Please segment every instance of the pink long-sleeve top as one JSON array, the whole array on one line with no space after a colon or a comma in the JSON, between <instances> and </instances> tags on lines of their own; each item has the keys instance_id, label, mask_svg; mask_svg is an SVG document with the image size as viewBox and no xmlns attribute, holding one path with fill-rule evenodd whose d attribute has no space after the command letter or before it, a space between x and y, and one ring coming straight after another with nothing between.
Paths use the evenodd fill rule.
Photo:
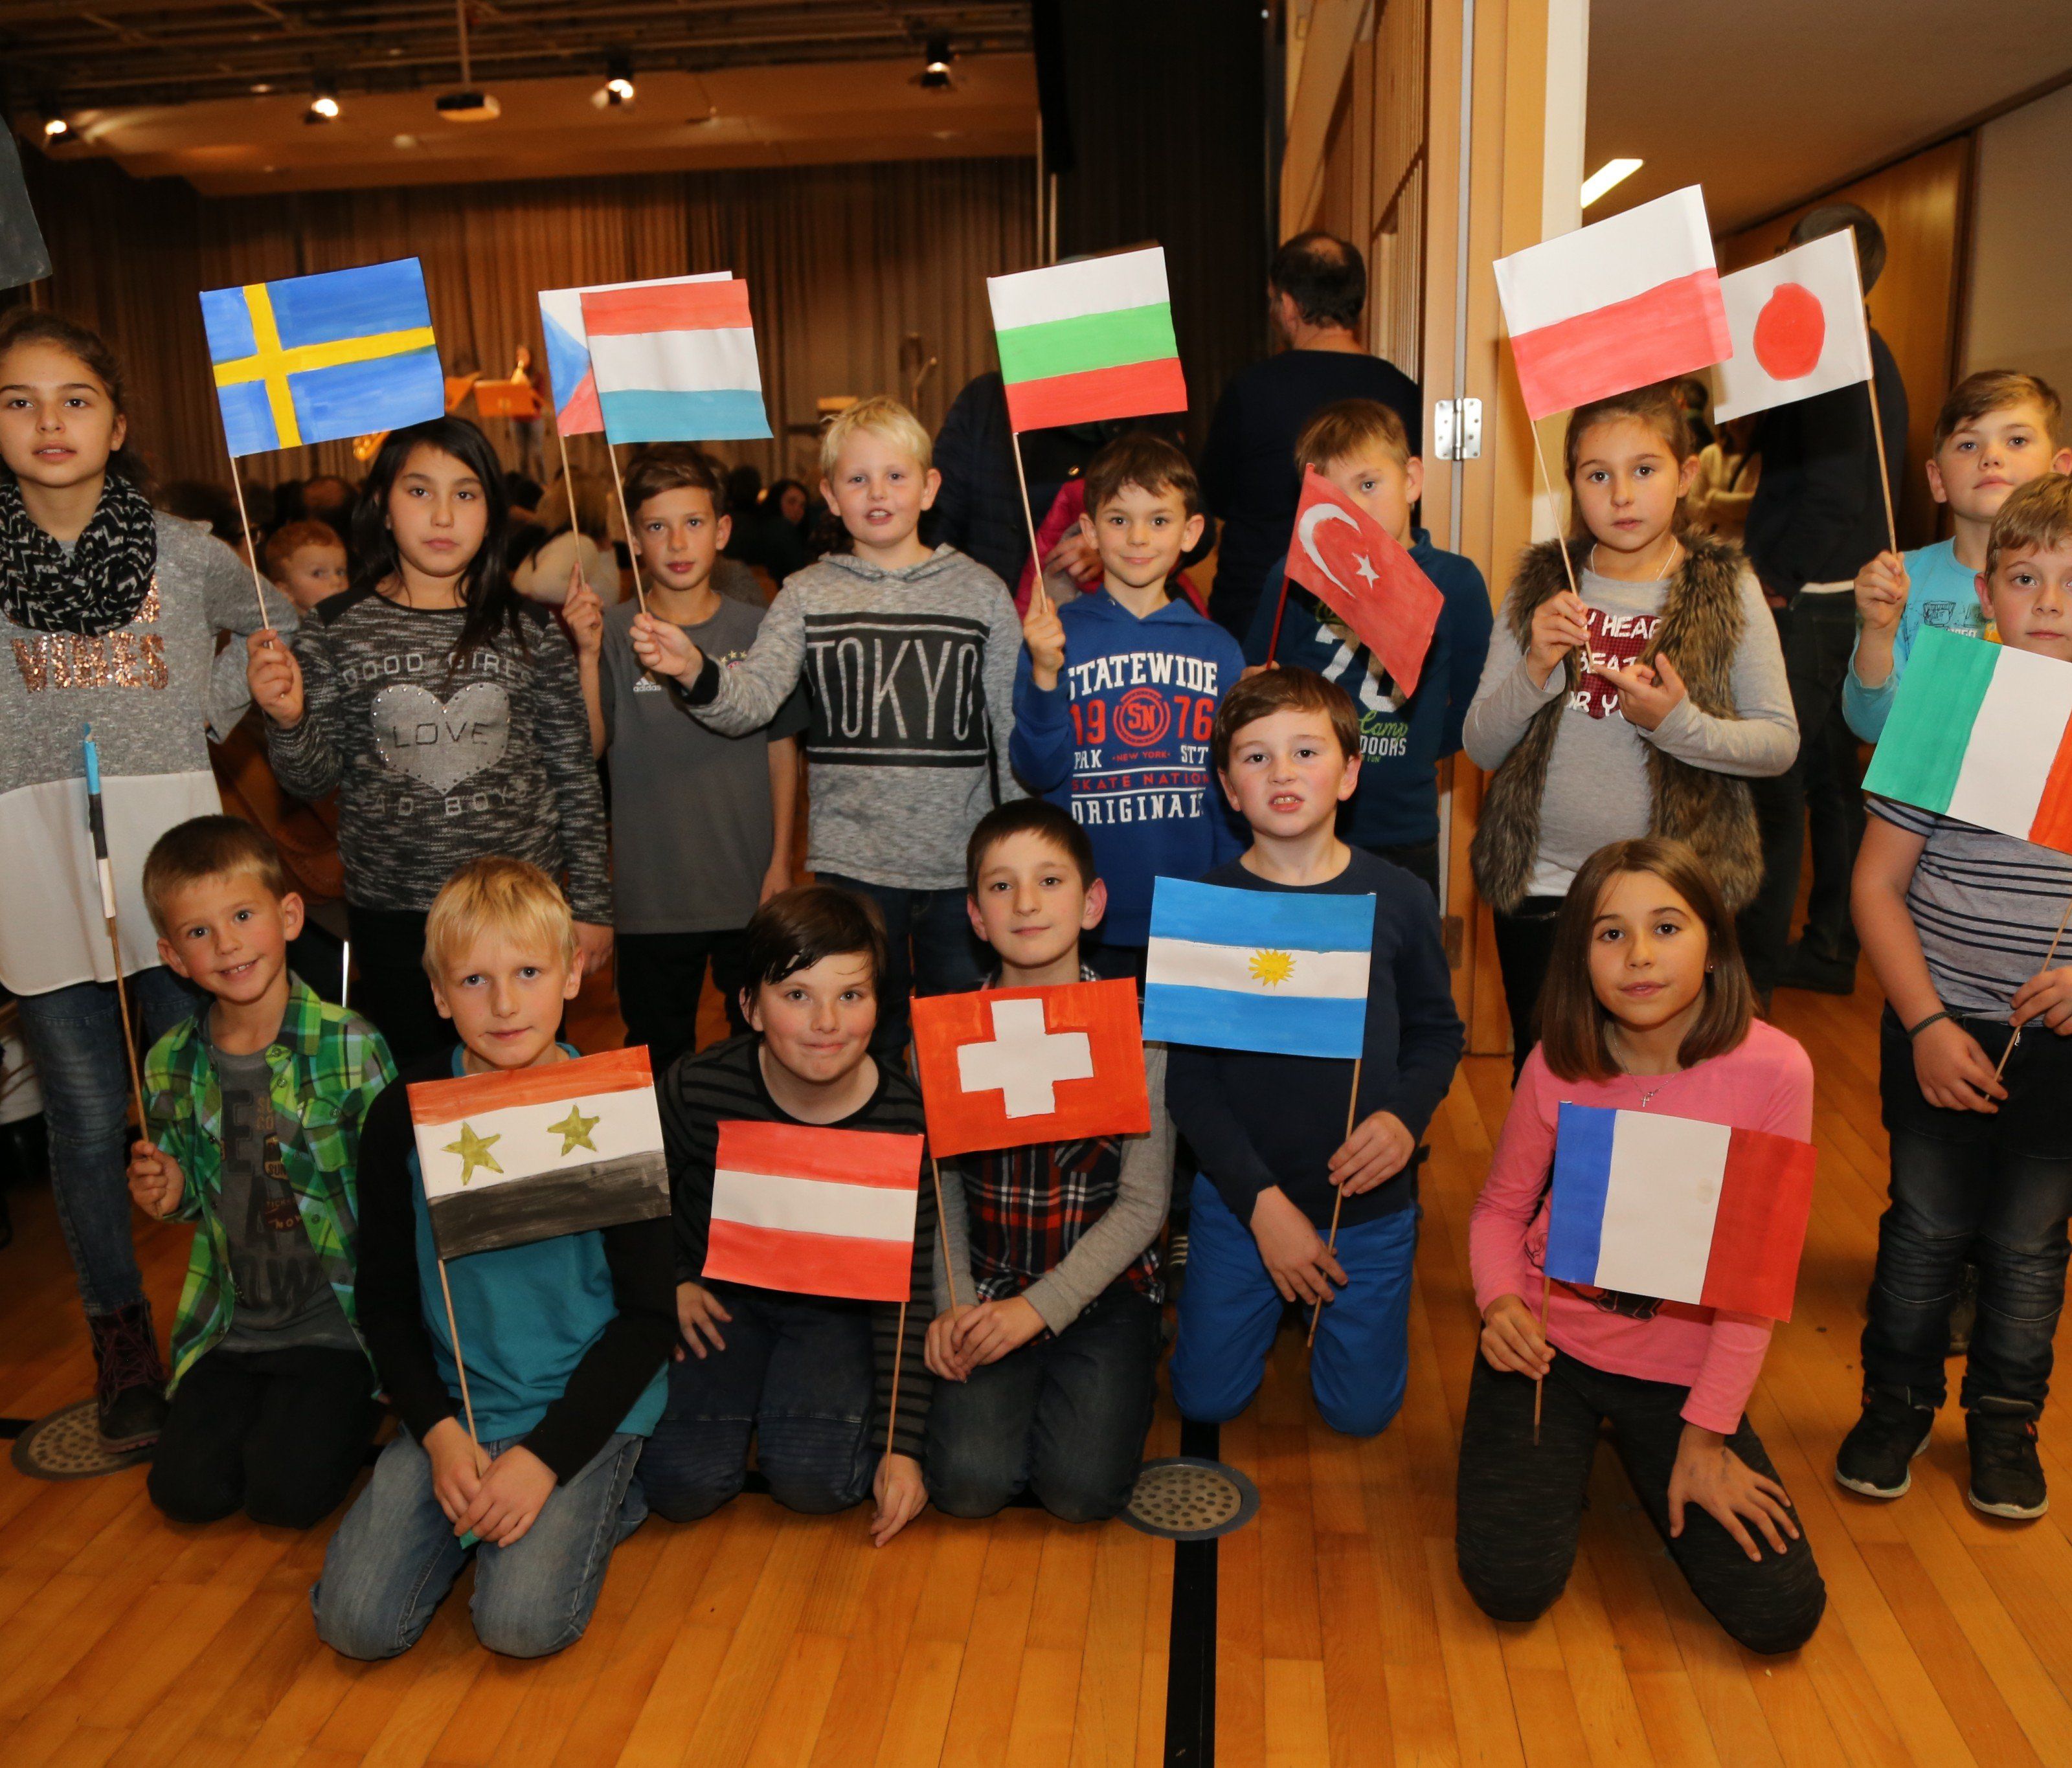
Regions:
<instances>
[{"instance_id":1,"label":"pink long-sleeve top","mask_svg":"<svg viewBox=\"0 0 2072 1768\"><path fill-rule=\"evenodd\" d=\"M1560 1103L1651 1112L1810 1140L1814 1076L1809 1058L1794 1038L1758 1020L1739 1047L1673 1075L1621 1075L1608 1081L1563 1081L1552 1074L1536 1048L1523 1067L1486 1182L1471 1214L1469 1246L1477 1303L1484 1312L1501 1295L1516 1294L1536 1308L1540 1297L1548 1229L1547 1195ZM1605 1292L1556 1281L1548 1301L1547 1332L1553 1348L1597 1369L1690 1388L1681 1415L1687 1422L1729 1435L1737 1428L1766 1353L1773 1323L1760 1317L1669 1301L1646 1305L1645 1318L1618 1310Z\"/></svg>"}]
</instances>

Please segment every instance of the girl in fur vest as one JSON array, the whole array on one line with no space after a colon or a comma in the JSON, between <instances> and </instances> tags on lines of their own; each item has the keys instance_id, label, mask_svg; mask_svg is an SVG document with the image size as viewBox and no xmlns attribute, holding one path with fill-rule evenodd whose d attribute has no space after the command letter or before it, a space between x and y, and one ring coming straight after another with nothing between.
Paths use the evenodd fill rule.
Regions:
<instances>
[{"instance_id":1,"label":"girl in fur vest","mask_svg":"<svg viewBox=\"0 0 2072 1768\"><path fill-rule=\"evenodd\" d=\"M1553 541L1527 549L1497 621L1463 736L1470 758L1491 774L1470 853L1477 886L1493 908L1498 958L1512 1022L1515 1072L1531 1048L1557 910L1583 860L1605 844L1653 833L1681 840L1697 851L1733 914L1754 897L1762 872L1758 827L1745 779L1782 774L1796 755L1799 736L1775 627L1753 572L1732 543L1684 531L1684 501L1698 468L1684 411L1667 384L1597 401L1571 414L1565 441L1565 471L1573 494L1576 531L1567 544L1577 593Z\"/></svg>"}]
</instances>

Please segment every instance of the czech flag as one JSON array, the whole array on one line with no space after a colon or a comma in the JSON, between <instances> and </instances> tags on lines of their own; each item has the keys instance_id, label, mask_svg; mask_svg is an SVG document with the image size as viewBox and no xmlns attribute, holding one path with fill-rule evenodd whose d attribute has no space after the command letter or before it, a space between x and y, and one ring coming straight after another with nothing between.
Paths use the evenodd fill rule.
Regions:
<instances>
[{"instance_id":1,"label":"czech flag","mask_svg":"<svg viewBox=\"0 0 2072 1768\"><path fill-rule=\"evenodd\" d=\"M1544 1269L1556 1281L1785 1320L1790 1316L1815 1172L1815 1147L1782 1136L1648 1112L1563 1104L1560 1106Z\"/></svg>"},{"instance_id":2,"label":"czech flag","mask_svg":"<svg viewBox=\"0 0 2072 1768\"><path fill-rule=\"evenodd\" d=\"M746 282L734 278L723 282L652 283L581 294L594 376L606 434L611 444L769 437L771 432L765 409Z\"/></svg>"},{"instance_id":3,"label":"czech flag","mask_svg":"<svg viewBox=\"0 0 2072 1768\"><path fill-rule=\"evenodd\" d=\"M1312 466L1305 469L1285 578L1309 588L1356 635L1406 697L1415 693L1444 602L1442 594L1396 539Z\"/></svg>"},{"instance_id":4,"label":"czech flag","mask_svg":"<svg viewBox=\"0 0 2072 1768\"><path fill-rule=\"evenodd\" d=\"M1090 257L987 280L1011 428L1016 432L1120 417L1184 411L1188 403L1171 314L1163 247L1151 247Z\"/></svg>"},{"instance_id":5,"label":"czech flag","mask_svg":"<svg viewBox=\"0 0 2072 1768\"><path fill-rule=\"evenodd\" d=\"M1847 228L1720 279L1720 288L1733 339L1733 353L1713 369L1716 421L1724 421L1869 380L1873 372L1853 233Z\"/></svg>"},{"instance_id":6,"label":"czech flag","mask_svg":"<svg viewBox=\"0 0 2072 1768\"><path fill-rule=\"evenodd\" d=\"M730 1120L718 1125L712 1206L703 1277L791 1292L889 1302L909 1300L923 1137Z\"/></svg>"},{"instance_id":7,"label":"czech flag","mask_svg":"<svg viewBox=\"0 0 2072 1768\"><path fill-rule=\"evenodd\" d=\"M537 291L549 382L559 433L564 436L602 432L604 427L591 366L591 359L582 309L582 296L603 290L656 286L651 282L589 286ZM732 273L723 270L664 280L684 283L730 281Z\"/></svg>"}]
</instances>

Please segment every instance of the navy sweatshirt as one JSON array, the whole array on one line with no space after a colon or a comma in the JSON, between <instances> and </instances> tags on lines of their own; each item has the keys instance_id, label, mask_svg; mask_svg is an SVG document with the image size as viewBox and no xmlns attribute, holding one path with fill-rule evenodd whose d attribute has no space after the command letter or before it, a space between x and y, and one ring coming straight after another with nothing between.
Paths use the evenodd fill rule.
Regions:
<instances>
[{"instance_id":1,"label":"navy sweatshirt","mask_svg":"<svg viewBox=\"0 0 2072 1768\"><path fill-rule=\"evenodd\" d=\"M1276 660L1310 667L1343 688L1354 700L1361 717L1362 767L1355 796L1339 812L1339 833L1348 842L1371 849L1432 841L1439 833L1435 766L1461 747L1463 722L1478 684L1494 619L1485 579L1471 560L1433 547L1425 530L1414 531L1410 556L1444 596L1444 604L1415 693L1407 697L1367 648L1305 588L1291 585L1277 643L1268 656L1285 565L1277 563L1266 579L1244 648L1248 664Z\"/></svg>"},{"instance_id":2,"label":"navy sweatshirt","mask_svg":"<svg viewBox=\"0 0 2072 1768\"><path fill-rule=\"evenodd\" d=\"M1153 881L1159 875L1193 878L1241 852L1244 843L1215 779L1209 746L1215 709L1244 667L1236 640L1177 597L1141 620L1103 589L1061 605L1067 654L1056 688L1047 693L1036 688L1028 651L1020 653L1013 691L1014 725L1009 759L1026 789L1067 810L1087 833L1109 899L1102 936L1109 946L1146 944Z\"/></svg>"},{"instance_id":3,"label":"navy sweatshirt","mask_svg":"<svg viewBox=\"0 0 2072 1768\"><path fill-rule=\"evenodd\" d=\"M1321 1230L1330 1225L1335 1191L1326 1178L1328 1161L1343 1140L1354 1064L1343 1060L1211 1049L1173 1043L1170 1047L1166 1098L1176 1128L1194 1149L1205 1173L1230 1209L1248 1224L1260 1191L1276 1184ZM1423 883L1407 871L1354 847L1346 870L1326 883L1298 888L1270 882L1233 861L1205 878L1215 886L1289 894L1371 894L1375 898L1375 927L1356 1120L1383 1109L1393 1112L1419 1141L1449 1086L1464 1045L1464 1030L1453 1005L1437 906ZM1420 1152L1399 1175L1345 1201L1339 1222L1347 1227L1412 1207Z\"/></svg>"}]
</instances>

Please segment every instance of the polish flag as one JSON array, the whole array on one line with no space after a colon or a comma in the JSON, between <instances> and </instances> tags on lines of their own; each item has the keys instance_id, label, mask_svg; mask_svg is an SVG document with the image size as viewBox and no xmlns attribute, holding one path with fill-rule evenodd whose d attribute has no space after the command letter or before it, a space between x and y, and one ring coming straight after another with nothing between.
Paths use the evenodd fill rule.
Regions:
<instances>
[{"instance_id":1,"label":"polish flag","mask_svg":"<svg viewBox=\"0 0 2072 1768\"><path fill-rule=\"evenodd\" d=\"M738 1120L719 1123L705 1277L801 1293L895 1302L910 1299L923 1137Z\"/></svg>"},{"instance_id":2,"label":"polish flag","mask_svg":"<svg viewBox=\"0 0 2072 1768\"><path fill-rule=\"evenodd\" d=\"M1733 353L1714 368L1715 417L1720 422L1870 380L1873 368L1853 232L1847 228L1721 279L1720 287L1733 342Z\"/></svg>"},{"instance_id":3,"label":"polish flag","mask_svg":"<svg viewBox=\"0 0 2072 1768\"><path fill-rule=\"evenodd\" d=\"M939 1157L978 1150L1148 1133L1149 1109L1135 983L1125 979L919 997L912 1003L916 1054L931 1148Z\"/></svg>"},{"instance_id":4,"label":"polish flag","mask_svg":"<svg viewBox=\"0 0 2072 1768\"><path fill-rule=\"evenodd\" d=\"M1285 578L1302 583L1344 621L1389 674L1404 697L1414 693L1444 602L1442 595L1400 544L1313 467L1305 469Z\"/></svg>"},{"instance_id":5,"label":"polish flag","mask_svg":"<svg viewBox=\"0 0 2072 1768\"><path fill-rule=\"evenodd\" d=\"M1702 193L1692 186L1499 260L1494 267L1527 410L1534 420L1640 386L1703 369L1727 357L1733 348Z\"/></svg>"}]
</instances>

